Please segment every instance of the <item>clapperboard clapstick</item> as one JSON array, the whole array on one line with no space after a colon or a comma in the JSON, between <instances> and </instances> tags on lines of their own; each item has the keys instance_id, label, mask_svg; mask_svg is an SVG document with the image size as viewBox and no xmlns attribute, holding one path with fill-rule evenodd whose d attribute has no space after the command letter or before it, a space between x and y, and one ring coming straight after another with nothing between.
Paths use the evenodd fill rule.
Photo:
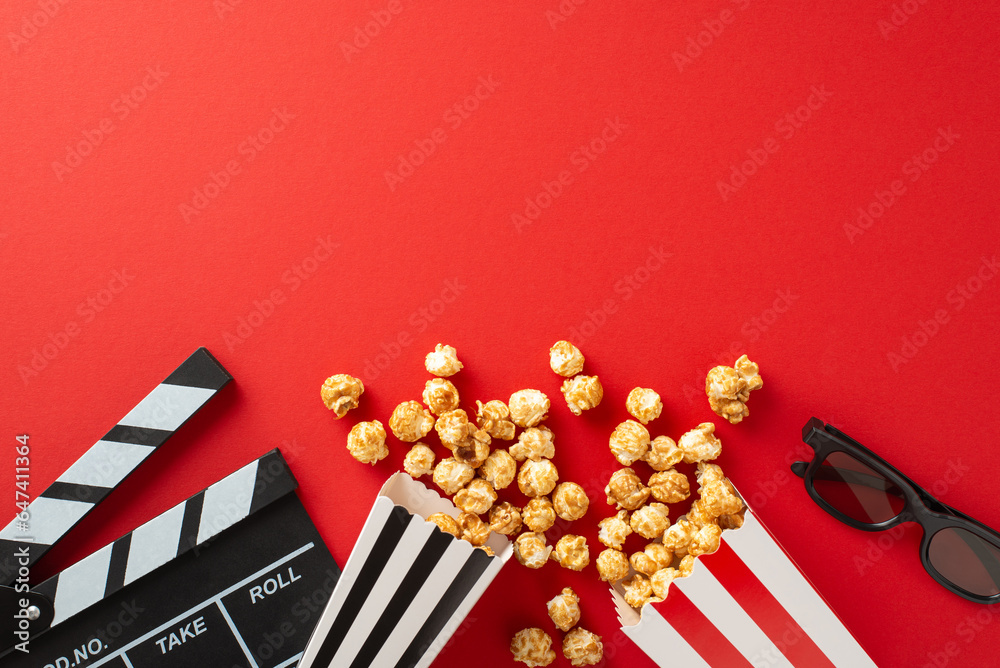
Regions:
<instances>
[{"instance_id":1,"label":"clapperboard clapstick","mask_svg":"<svg viewBox=\"0 0 1000 668\"><path fill-rule=\"evenodd\" d=\"M340 573L294 491L298 486L280 452L273 450L35 587L29 593L43 611L33 623L27 653L5 641L4 666L44 668L141 667L145 666L283 668L295 663ZM82 487L95 489L82 495L91 505L70 523L64 517L45 525L46 550L157 447L231 377L201 348L50 487L45 497L80 503ZM132 459L114 453L117 445L147 448L139 451L125 447ZM26 544L12 541L0 546L18 550ZM37 501L28 508L48 509Z\"/></svg>"},{"instance_id":2,"label":"clapperboard clapstick","mask_svg":"<svg viewBox=\"0 0 1000 668\"><path fill-rule=\"evenodd\" d=\"M491 556L466 541L452 537L424 518L439 511L458 517L455 506L405 473L397 473L384 485L371 510L338 585L305 650L298 668L425 668L434 660L512 553L511 544L502 536L494 533L488 543L497 556Z\"/></svg>"}]
</instances>

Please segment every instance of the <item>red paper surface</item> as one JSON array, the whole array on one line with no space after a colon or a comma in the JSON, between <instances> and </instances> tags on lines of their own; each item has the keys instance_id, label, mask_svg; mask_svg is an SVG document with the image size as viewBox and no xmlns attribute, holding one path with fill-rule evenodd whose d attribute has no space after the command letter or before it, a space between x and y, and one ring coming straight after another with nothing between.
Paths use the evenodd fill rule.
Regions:
<instances>
[{"instance_id":1,"label":"red paper surface","mask_svg":"<svg viewBox=\"0 0 1000 668\"><path fill-rule=\"evenodd\" d=\"M390 438L391 457L372 468L351 460L343 444L357 419L387 419L396 402L418 398L427 377L422 358L438 341L456 345L467 368L455 379L466 405L531 386L550 394L560 474L593 490L589 515L567 530L585 535L597 557L596 521L611 512L598 493L615 465L606 442L634 385L657 388L666 408L650 431L675 437L704 420L715 420L725 447L720 462L765 522L881 666L979 666L993 663L1000 615L947 593L920 568L918 528L880 535L851 530L817 508L787 468L801 453L800 428L812 414L838 425L953 506L998 527L995 381L1000 286L992 266L997 249L997 9L992 3L848 2L790 6L747 0L626 7L611 3L542 2L529 7L430 2L279 3L196 0L146 4L12 0L0 6L0 182L3 186L0 244L4 290L0 481L12 517L15 435L30 433L32 492L39 493L197 346L206 345L237 379L40 565L37 578L60 569L272 448L281 447L301 483L301 495L339 563L344 563L380 484L401 465L406 446ZM511 562L435 665L510 665L507 643L517 629L537 625L562 638L545 615L545 602L568 584L582 594L583 626L603 636L610 665L648 665L621 632L595 570L531 572ZM701 392L707 368L745 353L761 365L765 386L751 398L751 415L742 425L719 424ZM546 355L554 340L575 336L606 390L604 404L579 419L566 410ZM319 403L319 384L338 371L359 375L368 387L360 409L338 422Z\"/></svg>"}]
</instances>

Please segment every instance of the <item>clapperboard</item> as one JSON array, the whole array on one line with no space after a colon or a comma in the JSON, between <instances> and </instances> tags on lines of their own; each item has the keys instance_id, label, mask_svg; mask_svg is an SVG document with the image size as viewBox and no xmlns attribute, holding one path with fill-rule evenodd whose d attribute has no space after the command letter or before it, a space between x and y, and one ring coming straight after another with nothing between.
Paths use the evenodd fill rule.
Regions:
<instances>
[{"instance_id":1,"label":"clapperboard","mask_svg":"<svg viewBox=\"0 0 1000 668\"><path fill-rule=\"evenodd\" d=\"M232 378L204 347L195 352L28 506L27 528L16 518L0 532L0 600L14 609L1 612L16 623L0 641L0 664L14 668L149 668L283 668L296 665L308 638L341 573L296 494L297 482L277 448L45 581L33 584L29 593L12 593L21 567L31 565L68 532ZM28 654L17 648L19 624L29 627Z\"/></svg>"}]
</instances>

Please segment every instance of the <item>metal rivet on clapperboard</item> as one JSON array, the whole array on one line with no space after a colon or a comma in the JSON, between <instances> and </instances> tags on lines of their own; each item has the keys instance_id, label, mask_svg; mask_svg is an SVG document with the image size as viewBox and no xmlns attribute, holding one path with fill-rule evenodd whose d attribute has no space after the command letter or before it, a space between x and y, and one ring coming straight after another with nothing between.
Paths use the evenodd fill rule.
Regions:
<instances>
[{"instance_id":1,"label":"metal rivet on clapperboard","mask_svg":"<svg viewBox=\"0 0 1000 668\"><path fill-rule=\"evenodd\" d=\"M40 609L36 606L32 605L26 609L27 617L30 621L35 621L40 617L41 613Z\"/></svg>"}]
</instances>

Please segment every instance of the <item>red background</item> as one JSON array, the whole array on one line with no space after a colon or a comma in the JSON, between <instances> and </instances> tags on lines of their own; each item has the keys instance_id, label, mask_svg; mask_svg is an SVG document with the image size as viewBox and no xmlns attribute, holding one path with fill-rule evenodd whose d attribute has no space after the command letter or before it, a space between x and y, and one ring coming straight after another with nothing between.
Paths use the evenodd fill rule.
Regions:
<instances>
[{"instance_id":1,"label":"red background","mask_svg":"<svg viewBox=\"0 0 1000 668\"><path fill-rule=\"evenodd\" d=\"M438 341L456 345L467 368L456 379L466 405L535 386L555 399L551 416L561 477L600 488L613 467L606 436L625 417L624 396L636 384L658 389L666 407L650 431L676 436L713 416L700 390L707 368L745 352L761 366L764 383L744 424L719 424L724 469L880 666L981 666L994 662L1000 617L939 587L919 566L919 528L885 539L849 529L817 508L789 472L807 417L823 417L875 449L948 503L999 527L995 393L999 281L971 282L969 299L956 293L997 250L997 9L992 3L920 3L846 2L788 7L756 0L671 3L650 9L589 1L553 24L556 0L516 8L408 0L356 52L343 49L386 3L183 1L134 5L72 0L46 20L33 0L9 0L0 10L0 159L4 358L0 402L0 488L12 496L15 434L31 434L32 491L39 493L199 344L210 348L237 380L52 553L38 577L64 567L277 445L283 448L301 484L300 494L339 563L345 563L377 488L401 463L406 448L390 436L390 457L372 468L349 459L344 438L357 419L387 419L396 402L420 397L424 356ZM528 571L512 561L473 611L468 625L436 665L511 665L506 646L515 630L536 624L554 633L543 604L567 583L582 593L583 626L603 635L615 666L648 662L618 631L609 598L594 569ZM569 415L547 363L547 348L593 318L609 299L616 308L579 343L606 390L604 404L580 419ZM363 407L338 422L319 403L319 384L338 371L364 378ZM438 127L445 139L423 163L391 190L384 175ZM529 225L511 218L566 169L573 179ZM906 190L861 234L844 231L897 178ZM571 155L600 134L608 118L625 126L582 173ZM68 173L52 166L105 120L113 130ZM717 185L766 144L775 152L724 200ZM251 160L240 144L270 123L275 108L294 115ZM457 128L446 111L475 92L480 76L499 84ZM954 143L912 181L912 158L933 145L939 128L951 129ZM595 492L590 515L575 525L597 555L596 521L611 511ZM782 119L808 102L813 85L831 93L793 133ZM87 306L123 268L132 278L99 313ZM233 159L240 171L209 201L194 196ZM365 367L402 334L411 340L381 373ZM940 310L942 323L912 351L903 344ZM25 371L50 339L65 343L40 370ZM119 98L143 83L151 66L164 73L126 107ZM448 279L466 286L441 310L435 302ZM643 273L651 246L671 255L658 271ZM340 245L326 261L311 261L318 237ZM795 296L784 313L770 311L780 290ZM271 312L246 331L238 326L258 308ZM180 204L205 206L185 217ZM284 301L267 308L276 289Z\"/></svg>"}]
</instances>

